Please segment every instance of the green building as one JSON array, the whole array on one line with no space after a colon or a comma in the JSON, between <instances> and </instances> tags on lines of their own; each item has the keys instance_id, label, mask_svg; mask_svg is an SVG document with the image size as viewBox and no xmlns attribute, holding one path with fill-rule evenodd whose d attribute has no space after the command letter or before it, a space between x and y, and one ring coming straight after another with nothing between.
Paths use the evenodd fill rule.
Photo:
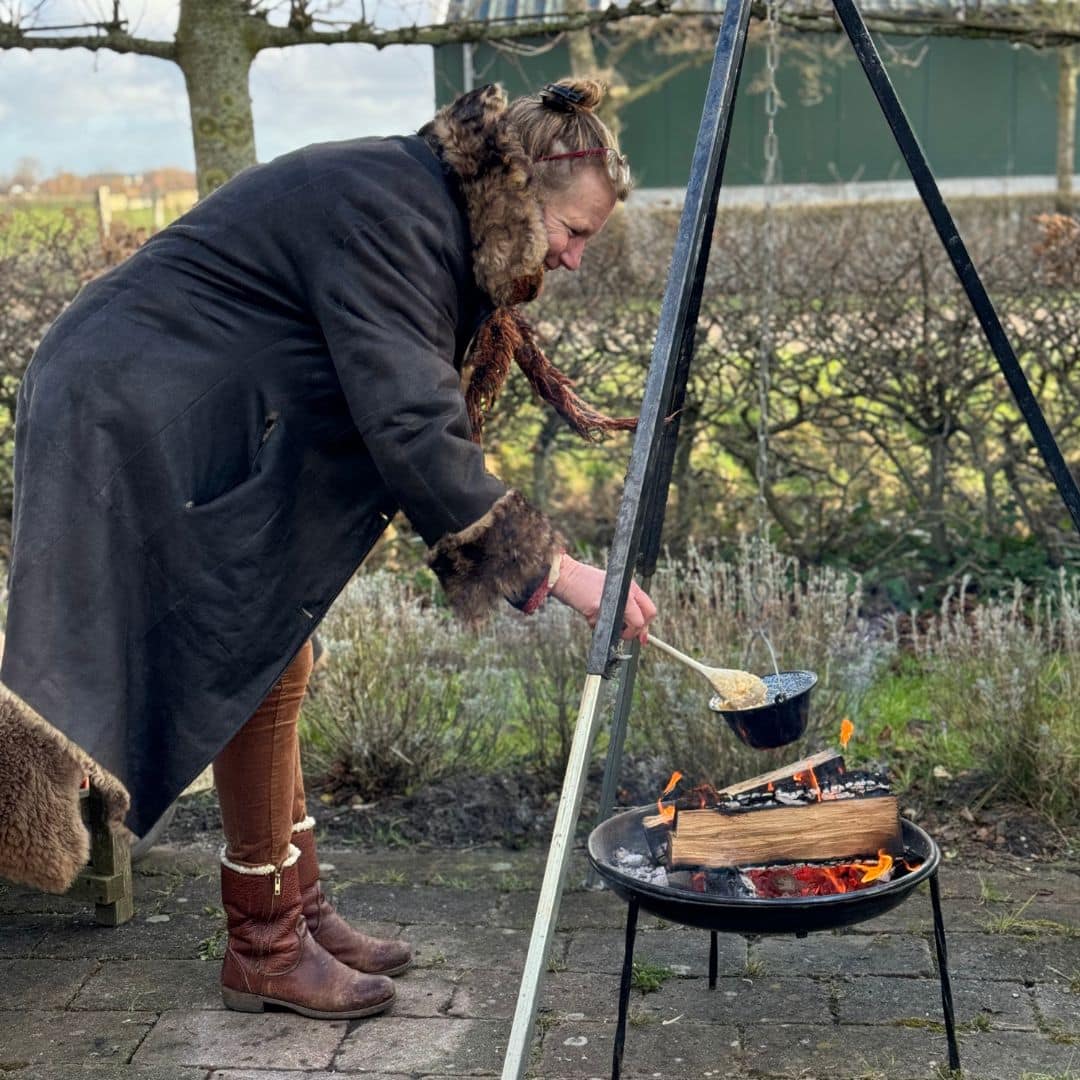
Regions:
<instances>
[{"instance_id":1,"label":"green building","mask_svg":"<svg viewBox=\"0 0 1080 1080\"><path fill-rule=\"evenodd\" d=\"M946 37L885 37L878 40L887 68L937 177L970 194L1052 190L1056 171L1058 52L993 40ZM784 34L778 83L784 104L777 118L781 183L799 185L876 184L909 177L859 64L843 34ZM621 111L622 144L632 162L638 189L684 189L710 71L707 61L682 72ZM568 48L564 39L546 50L485 44L444 46L435 50L436 95L440 105L470 85L499 81L514 95L569 72ZM760 184L763 173L764 101L753 85L762 80L764 49L753 42L747 51L730 140L724 187ZM620 60L616 70L633 87L687 58L685 54L668 54L645 38ZM560 13L563 0L475 0L462 10L483 19ZM868 0L862 10L882 13L900 6L892 0ZM1024 6L1023 0L981 0L981 9L1008 2L1012 10ZM599 64L605 63L604 34L594 38ZM930 6L956 11L959 5L951 0L930 0ZM715 38L702 36L703 57L707 60Z\"/></svg>"}]
</instances>

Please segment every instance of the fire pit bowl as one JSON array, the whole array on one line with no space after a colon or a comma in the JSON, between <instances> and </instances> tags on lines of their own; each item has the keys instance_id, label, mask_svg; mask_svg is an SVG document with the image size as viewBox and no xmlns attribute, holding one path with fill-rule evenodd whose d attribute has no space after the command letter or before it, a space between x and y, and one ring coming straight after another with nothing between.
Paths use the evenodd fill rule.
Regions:
<instances>
[{"instance_id":1,"label":"fire pit bowl","mask_svg":"<svg viewBox=\"0 0 1080 1080\"><path fill-rule=\"evenodd\" d=\"M640 853L651 861L642 821L657 811L655 805L628 810L605 821L591 832L588 843L588 860L611 889L624 900L637 902L643 909L666 920L709 930L764 934L793 933L830 929L862 922L890 910L907 898L911 891L935 872L941 857L936 843L925 831L906 819L902 820L902 835L907 861L919 864L917 869L891 881L875 884L851 892L817 896L772 898L720 896L642 881L617 868L614 852L620 848Z\"/></svg>"},{"instance_id":2,"label":"fire pit bowl","mask_svg":"<svg viewBox=\"0 0 1080 1080\"><path fill-rule=\"evenodd\" d=\"M808 671L784 671L762 677L768 689L769 698L766 704L749 709L733 710L720 708L718 697L714 696L709 703L710 710L722 714L732 730L742 742L756 749L771 749L791 743L801 737L807 726L811 693L818 680L816 673Z\"/></svg>"}]
</instances>

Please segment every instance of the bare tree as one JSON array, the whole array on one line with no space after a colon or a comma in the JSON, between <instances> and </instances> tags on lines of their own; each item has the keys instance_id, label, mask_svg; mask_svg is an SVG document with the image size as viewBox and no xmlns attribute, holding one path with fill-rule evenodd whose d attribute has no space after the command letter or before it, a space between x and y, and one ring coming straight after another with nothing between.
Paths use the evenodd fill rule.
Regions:
<instances>
[{"instance_id":1,"label":"bare tree","mask_svg":"<svg viewBox=\"0 0 1080 1080\"><path fill-rule=\"evenodd\" d=\"M255 162L254 130L248 78L253 60L263 50L313 44L364 43L380 49L393 45L436 45L484 40L495 41L582 28L634 16L657 16L667 11L667 0L633 0L624 7L572 13L556 18L516 18L493 21L476 20L381 27L369 19L362 3L357 19L333 19L310 0L288 0L287 6L254 0L179 0L179 21L173 38L151 39L132 34L120 0L112 0L109 16L74 24L48 23L48 0L24 6L16 0L0 3L0 49L60 49L81 48L135 54L173 62L182 69L188 93L200 195L210 192L232 175Z\"/></svg>"}]
</instances>

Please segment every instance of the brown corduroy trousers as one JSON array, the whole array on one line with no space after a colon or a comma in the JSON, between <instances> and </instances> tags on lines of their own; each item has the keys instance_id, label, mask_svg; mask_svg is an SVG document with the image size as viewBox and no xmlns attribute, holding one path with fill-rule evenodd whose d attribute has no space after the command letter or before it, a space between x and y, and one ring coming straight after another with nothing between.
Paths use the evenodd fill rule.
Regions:
<instances>
[{"instance_id":1,"label":"brown corduroy trousers","mask_svg":"<svg viewBox=\"0 0 1080 1080\"><path fill-rule=\"evenodd\" d=\"M306 818L306 808L297 729L298 718L312 668L313 647L310 641L304 645L250 719L214 760L213 770L220 806L228 860L242 865L279 867L288 855L293 826Z\"/></svg>"}]
</instances>

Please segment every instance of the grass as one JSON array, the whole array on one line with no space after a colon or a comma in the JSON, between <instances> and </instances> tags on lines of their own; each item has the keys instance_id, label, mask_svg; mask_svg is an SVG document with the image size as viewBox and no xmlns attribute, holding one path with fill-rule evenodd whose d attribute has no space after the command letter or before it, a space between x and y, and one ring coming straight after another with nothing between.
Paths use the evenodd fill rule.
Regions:
<instances>
[{"instance_id":1,"label":"grass","mask_svg":"<svg viewBox=\"0 0 1080 1080\"><path fill-rule=\"evenodd\" d=\"M979 899L980 904L984 905L1011 902L1011 897L1001 892L981 875L979 875L980 894Z\"/></svg>"},{"instance_id":2,"label":"grass","mask_svg":"<svg viewBox=\"0 0 1080 1080\"><path fill-rule=\"evenodd\" d=\"M1023 914L1036 897L1033 895L1014 912L1001 913L983 923L984 932L994 934L1009 934L1029 936L1055 935L1069 938L1080 937L1080 928L1053 920L1045 919L1025 919Z\"/></svg>"},{"instance_id":3,"label":"grass","mask_svg":"<svg viewBox=\"0 0 1080 1080\"><path fill-rule=\"evenodd\" d=\"M673 977L674 973L671 968L661 964L656 964L649 961L633 961L631 986L643 993L647 993L659 991L667 980Z\"/></svg>"}]
</instances>

